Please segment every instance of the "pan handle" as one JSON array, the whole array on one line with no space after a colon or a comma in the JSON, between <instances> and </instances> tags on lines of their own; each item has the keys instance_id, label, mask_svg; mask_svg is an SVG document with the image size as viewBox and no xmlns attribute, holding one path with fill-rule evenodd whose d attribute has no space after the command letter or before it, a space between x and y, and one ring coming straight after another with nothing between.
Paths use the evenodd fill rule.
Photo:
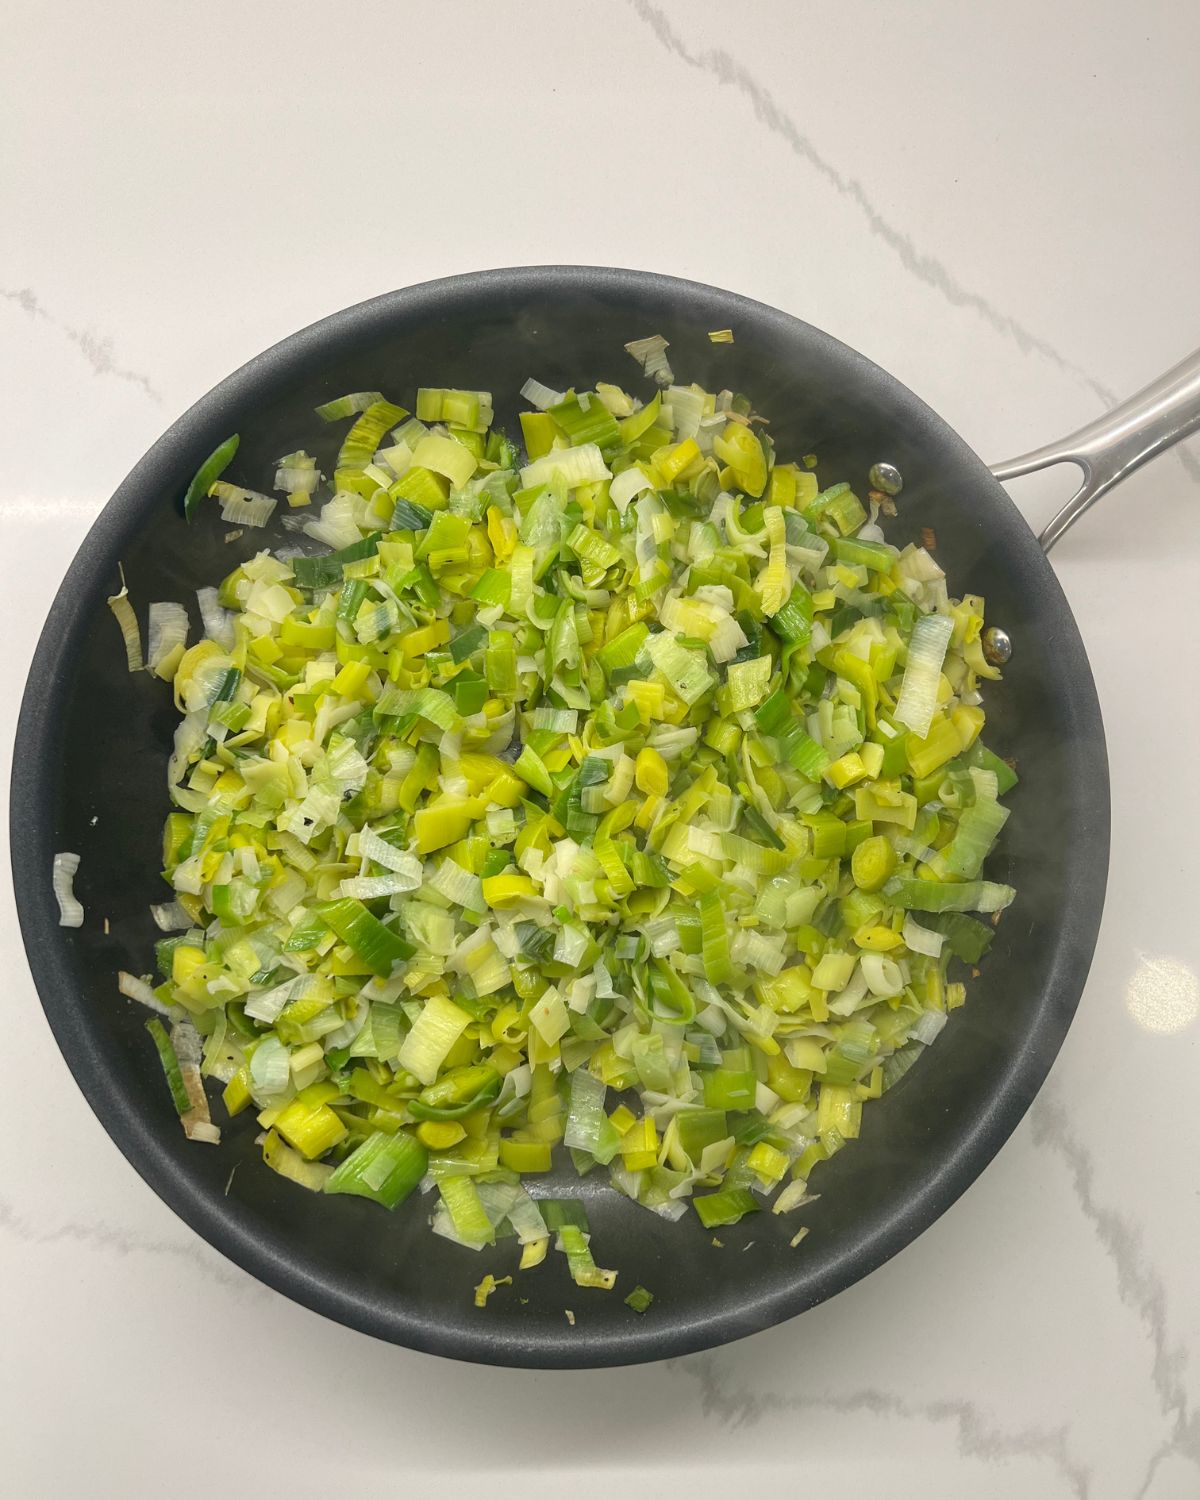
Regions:
<instances>
[{"instance_id":1,"label":"pan handle","mask_svg":"<svg viewBox=\"0 0 1200 1500\"><path fill-rule=\"evenodd\" d=\"M1150 459L1200 428L1200 349L1121 405L1061 440L992 467L991 472L999 481L1009 480L1063 462L1075 463L1084 475L1081 487L1038 536L1046 553L1102 494Z\"/></svg>"}]
</instances>

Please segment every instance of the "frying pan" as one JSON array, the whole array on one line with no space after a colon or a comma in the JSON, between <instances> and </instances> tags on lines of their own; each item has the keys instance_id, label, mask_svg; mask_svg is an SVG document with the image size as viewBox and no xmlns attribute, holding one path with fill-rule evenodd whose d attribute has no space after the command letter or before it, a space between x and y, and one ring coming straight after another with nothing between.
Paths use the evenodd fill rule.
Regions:
<instances>
[{"instance_id":1,"label":"frying pan","mask_svg":"<svg viewBox=\"0 0 1200 1500\"><path fill-rule=\"evenodd\" d=\"M347 1325L419 1350L499 1365L577 1367L623 1364L699 1350L757 1331L811 1307L861 1278L922 1233L980 1173L1024 1114L1056 1055L1081 995L1100 921L1108 858L1110 793L1101 718L1089 665L1070 610L1041 546L991 472L919 398L857 353L796 318L730 293L672 278L618 269L516 268L442 280L381 296L325 319L260 355L198 402L150 450L112 497L75 558L48 616L25 692L15 746L11 807L12 867L24 941L45 1012L70 1069L105 1128L151 1188L212 1245L270 1286ZM865 1113L861 1140L822 1167L801 1247L788 1248L796 1218L760 1214L721 1232L721 1247L690 1218L672 1226L563 1164L541 1190L585 1198L599 1260L621 1270L616 1294L577 1289L558 1255L477 1311L470 1290L484 1272L511 1270L512 1244L477 1254L430 1235L425 1200L412 1199L392 1216L355 1197L316 1198L261 1164L253 1118L226 1125L219 1149L187 1142L180 1130L138 1007L117 995L116 971L152 969L150 902L163 898L159 869L166 761L176 716L161 682L128 671L106 603L122 563L134 601L187 600L263 544L257 531L229 545L212 506L187 528L177 502L198 463L233 430L243 441L231 478L256 486L279 455L305 444L328 473L338 431L319 433L312 407L347 390L380 389L407 400L417 384L491 389L500 423L515 431L517 392L529 374L557 388L601 379L638 387L623 341L662 332L679 378L749 392L784 454L818 453L821 479L864 482L872 462L893 462L905 483L890 539L901 545L931 526L954 593L984 594L990 619L1011 636L1012 666L988 694L989 742L1023 772L990 875L1019 889L979 977L929 1055ZM995 472L1005 478L1065 458L1084 469L1082 490L1042 539L1048 546L1107 485L1200 422L1200 368L1194 360L1112 417ZM82 854L76 887L89 916L81 930L59 928L49 874L56 850ZM652 1310L639 1319L621 1298L638 1281L656 1293ZM735 344L713 346L708 329L732 327Z\"/></svg>"}]
</instances>

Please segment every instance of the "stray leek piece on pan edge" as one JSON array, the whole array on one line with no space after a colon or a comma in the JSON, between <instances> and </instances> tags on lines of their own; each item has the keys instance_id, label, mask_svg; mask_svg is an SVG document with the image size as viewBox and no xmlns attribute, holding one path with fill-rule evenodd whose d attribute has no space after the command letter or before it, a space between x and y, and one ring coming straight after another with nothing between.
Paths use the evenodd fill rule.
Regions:
<instances>
[{"instance_id":1,"label":"stray leek piece on pan edge","mask_svg":"<svg viewBox=\"0 0 1200 1500\"><path fill-rule=\"evenodd\" d=\"M330 549L316 558L257 553L202 597L205 635L190 645L157 613L153 669L171 681L180 717L171 763L162 868L175 900L155 910L161 983L146 997L202 1041L198 1072L222 1085L225 1113L255 1112L267 1163L299 1185L395 1207L420 1186L436 1233L474 1249L515 1238L522 1270L559 1251L579 1286L610 1288L617 1274L596 1266L582 1204L528 1193L559 1147L580 1175L606 1170L614 1190L669 1220L694 1212L701 1233L772 1203L778 1213L803 1205L812 1170L859 1134L862 1107L905 1073L965 997L948 965L981 958L993 930L968 912L999 913L1015 893L982 877L1016 775L982 744L983 600L950 598L941 568L922 547L892 547L848 482L820 485L810 461L784 462L744 396L676 384L661 338L628 345L657 388L646 402L611 384L563 392L529 379L520 450L493 424L490 392L421 388L409 411L367 391L325 403L319 417L349 423L321 469L302 448L281 458L275 486L306 505L288 523ZM231 438L205 465L193 486L221 501L258 494L217 481L236 444ZM151 1023L177 1107L189 1104L165 1029ZM627 1301L642 1313L651 1297L636 1287Z\"/></svg>"}]
</instances>

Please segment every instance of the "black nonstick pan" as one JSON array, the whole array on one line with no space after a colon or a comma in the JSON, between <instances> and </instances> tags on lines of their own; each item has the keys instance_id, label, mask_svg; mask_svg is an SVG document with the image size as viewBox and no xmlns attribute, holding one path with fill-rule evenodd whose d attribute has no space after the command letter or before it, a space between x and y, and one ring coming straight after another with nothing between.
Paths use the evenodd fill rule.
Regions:
<instances>
[{"instance_id":1,"label":"black nonstick pan","mask_svg":"<svg viewBox=\"0 0 1200 1500\"><path fill-rule=\"evenodd\" d=\"M567 1367L614 1365L703 1350L798 1314L863 1277L919 1235L979 1174L1024 1114L1058 1051L1084 986L1101 916L1110 838L1108 772L1097 695L1075 621L1041 546L990 471L952 430L891 376L818 330L769 307L712 288L640 272L562 267L492 271L396 291L323 320L249 362L179 419L127 477L90 532L53 603L29 676L15 745L11 811L12 865L25 945L47 1016L68 1064L97 1115L138 1172L207 1241L264 1282L311 1308L367 1333L434 1354L504 1365ZM901 545L933 527L952 591L985 595L989 621L1011 637L1012 663L988 695L989 741L1023 773L991 877L1019 888L977 982L930 1053L864 1116L862 1139L821 1168L804 1242L788 1247L797 1221L764 1213L721 1232L722 1248L691 1217L670 1225L563 1163L547 1190L585 1197L598 1256L619 1268L624 1291L639 1282L656 1292L652 1310L639 1318L614 1294L575 1288L560 1256L521 1278L520 1293L475 1309L470 1290L486 1270L504 1274L512 1246L476 1254L430 1235L426 1201L415 1197L390 1216L358 1198L315 1198L263 1166L249 1114L226 1126L220 1148L188 1143L181 1132L138 1006L117 994L116 972L153 968L150 902L162 899L160 833L167 806L165 769L175 718L162 683L129 672L106 602L122 566L134 601L188 600L264 543L259 531L228 545L214 512L186 527L177 504L198 463L233 430L243 439L231 477L255 486L280 455L314 439L313 406L347 390L381 389L404 401L418 384L491 389L499 421L515 432L519 388L529 375L557 388L601 378L637 389L642 378L621 345L657 331L668 339L677 377L749 393L783 453L819 455L819 475L865 483L875 461L897 466L905 486L888 538ZM1200 421L1194 364L1106 423L1005 469L1006 475L1065 457L1083 466L1086 481L1067 523L1102 487ZM50 880L57 850L81 853L76 887L89 916L81 930L61 929ZM734 344L712 345L707 330L730 327Z\"/></svg>"}]
</instances>

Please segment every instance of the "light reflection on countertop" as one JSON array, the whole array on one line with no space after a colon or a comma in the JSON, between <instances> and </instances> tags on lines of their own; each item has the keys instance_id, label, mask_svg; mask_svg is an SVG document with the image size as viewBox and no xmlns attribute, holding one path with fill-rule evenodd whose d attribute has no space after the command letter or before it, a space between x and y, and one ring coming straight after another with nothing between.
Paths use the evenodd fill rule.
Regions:
<instances>
[{"instance_id":1,"label":"light reflection on countertop","mask_svg":"<svg viewBox=\"0 0 1200 1500\"><path fill-rule=\"evenodd\" d=\"M1172 956L1140 953L1137 967L1126 988L1126 1007L1132 1019L1149 1032L1165 1035L1176 1035L1194 1024L1200 1015L1200 983L1194 970L1184 962Z\"/></svg>"}]
</instances>

